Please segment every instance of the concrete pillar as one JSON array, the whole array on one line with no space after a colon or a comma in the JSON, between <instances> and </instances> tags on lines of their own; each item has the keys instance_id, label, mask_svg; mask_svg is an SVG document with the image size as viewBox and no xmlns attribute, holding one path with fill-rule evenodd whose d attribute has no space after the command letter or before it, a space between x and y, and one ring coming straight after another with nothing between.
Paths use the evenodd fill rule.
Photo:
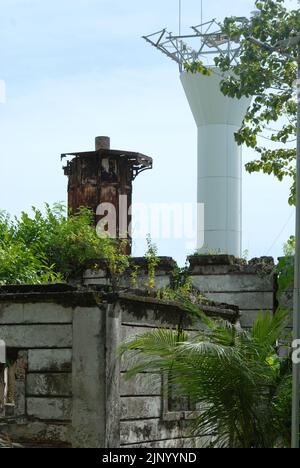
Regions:
<instances>
[{"instance_id":1,"label":"concrete pillar","mask_svg":"<svg viewBox=\"0 0 300 468\"><path fill-rule=\"evenodd\" d=\"M247 110L251 102L251 98L232 99L223 95L220 90L220 84L223 77L220 71L215 68L212 76L205 76L199 73L195 74L185 72L181 74L181 81L192 111L198 130L198 203L204 204L204 227L199 222L198 231L198 248L202 254L212 253L233 255L241 258L242 248L242 169L241 148L237 145L234 135L240 127Z\"/></svg>"},{"instance_id":2,"label":"concrete pillar","mask_svg":"<svg viewBox=\"0 0 300 468\"><path fill-rule=\"evenodd\" d=\"M121 311L119 303L115 304L109 304L106 315L106 399L106 448L118 448L120 445L120 422L121 416L120 393L120 361L117 357L117 350L121 342Z\"/></svg>"},{"instance_id":3,"label":"concrete pillar","mask_svg":"<svg viewBox=\"0 0 300 468\"><path fill-rule=\"evenodd\" d=\"M72 435L71 439L73 448L117 448L120 444L120 402L119 387L120 371L118 361L116 357L116 352L120 342L121 314L118 305L109 305L105 303L98 307L78 307L74 310L73 327L73 351L72 374L73 407L72 416Z\"/></svg>"},{"instance_id":4,"label":"concrete pillar","mask_svg":"<svg viewBox=\"0 0 300 468\"><path fill-rule=\"evenodd\" d=\"M6 362L6 345L4 341L2 340L0 340L0 364L5 364Z\"/></svg>"}]
</instances>

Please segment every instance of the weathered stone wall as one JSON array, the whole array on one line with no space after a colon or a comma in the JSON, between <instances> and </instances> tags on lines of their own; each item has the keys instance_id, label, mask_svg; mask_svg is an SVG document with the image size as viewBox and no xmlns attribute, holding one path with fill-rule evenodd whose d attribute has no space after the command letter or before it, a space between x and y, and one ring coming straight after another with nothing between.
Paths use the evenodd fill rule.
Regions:
<instances>
[{"instance_id":1,"label":"weathered stone wall","mask_svg":"<svg viewBox=\"0 0 300 468\"><path fill-rule=\"evenodd\" d=\"M191 439L189 427L190 411L173 411L168 406L168 401L162 391L162 384L157 376L142 374L134 381L127 382L123 379L127 363L120 363L116 356L117 347L127 336L160 327L178 325L181 321L188 329L193 327L183 311L175 304L167 304L152 298L125 294L113 295L105 294L101 288L84 288L80 290L66 286L55 285L47 287L18 287L0 288L0 339L4 339L9 351L17 356L16 373L17 396L14 413L0 418L0 432L9 434L14 440L37 446L45 444L88 448L129 446L138 447L186 447L207 444L207 438ZM213 315L220 315L232 321L237 321L238 311L230 308L206 307L206 313Z\"/></svg>"},{"instance_id":2,"label":"weathered stone wall","mask_svg":"<svg viewBox=\"0 0 300 468\"><path fill-rule=\"evenodd\" d=\"M191 426L190 421L196 414L191 411L174 411L169 407L167 395L164 394L161 376L147 373L141 374L132 381L125 381L124 376L127 366L126 360L121 366L120 395L120 446L134 448L143 447L155 448L159 447L168 448L175 448L203 447L209 443L210 437L191 438ZM163 305L160 301L153 299L147 299L125 294L120 299L122 311L121 326L121 339L123 340L132 335L140 334L163 326L176 328L180 323L189 331L193 331L193 324L179 307L172 303ZM239 314L234 310L216 307L204 307L204 311L211 316L221 316L235 322Z\"/></svg>"},{"instance_id":3,"label":"weathered stone wall","mask_svg":"<svg viewBox=\"0 0 300 468\"><path fill-rule=\"evenodd\" d=\"M276 275L274 272L274 262L272 258L266 257L258 259L254 259L248 262L224 255L217 256L193 256L189 258L190 264L190 274L193 280L193 284L210 300L234 305L239 307L241 316L241 325L245 328L250 328L257 317L260 311L275 311L277 307L276 298Z\"/></svg>"},{"instance_id":4,"label":"weathered stone wall","mask_svg":"<svg viewBox=\"0 0 300 468\"><path fill-rule=\"evenodd\" d=\"M102 303L95 292L81 292L67 286L56 285L52 287L18 287L0 288L0 336L5 341L9 353L18 356L17 365L22 357L23 369L22 379L18 379L18 364L16 374L16 391L15 408L10 408L10 413L0 420L0 430L11 435L17 440L33 444L70 445L79 446L78 438L82 438L82 443L92 446L104 446L105 425L99 423L94 428L92 418L102 422L105 411L105 398L102 390L105 383L100 372L105 373L104 357L106 344L102 336L103 328L102 319L107 308L106 300Z\"/></svg>"},{"instance_id":5,"label":"weathered stone wall","mask_svg":"<svg viewBox=\"0 0 300 468\"><path fill-rule=\"evenodd\" d=\"M274 312L278 306L276 297L277 287L274 260L268 256L251 260L249 262L225 255L213 255L201 256L189 256L190 267L189 272L193 280L193 285L211 301L229 304L239 307L241 315L241 325L245 328L250 328L260 312L269 311ZM161 257L159 265L156 269L155 276L156 290L163 288L172 284L173 274L176 263L168 257ZM110 285L108 271L104 268L100 270L87 270L84 275L84 285ZM132 259L132 263L139 266L138 277L138 284L134 286L139 289L147 289L148 274L147 267L147 262L145 258ZM122 280L120 286L126 289L133 287L129 269ZM290 294L286 293L283 303L290 301Z\"/></svg>"},{"instance_id":6,"label":"weathered stone wall","mask_svg":"<svg viewBox=\"0 0 300 468\"><path fill-rule=\"evenodd\" d=\"M16 425L20 438L22 438L23 420L30 419L31 423L32 439L54 440L63 444L68 440L68 428L71 417L71 358L72 336L72 320L71 311L58 305L53 309L53 304L41 303L16 304L0 303L0 334L10 349L17 349L19 357L23 355L24 373L21 380L17 378L16 399L16 407L11 417L20 419Z\"/></svg>"},{"instance_id":7,"label":"weathered stone wall","mask_svg":"<svg viewBox=\"0 0 300 468\"><path fill-rule=\"evenodd\" d=\"M124 288L147 289L147 284L149 280L147 260L143 257L138 258L133 258L131 261L131 267L125 273L120 281L119 286ZM159 257L159 263L155 270L155 288L160 289L171 285L173 272L177 265L173 259L168 257ZM85 272L83 276L83 284L87 286L94 285L109 285L111 282L109 276L108 270L103 264L103 267L99 269L93 270L90 269ZM137 273L136 284L133 279L132 276L133 267L137 267Z\"/></svg>"}]
</instances>

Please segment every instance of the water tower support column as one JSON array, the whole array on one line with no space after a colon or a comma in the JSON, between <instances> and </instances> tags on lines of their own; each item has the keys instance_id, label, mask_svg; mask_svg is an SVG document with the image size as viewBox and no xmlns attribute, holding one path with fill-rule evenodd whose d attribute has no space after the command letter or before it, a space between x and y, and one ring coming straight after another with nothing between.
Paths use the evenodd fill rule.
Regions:
<instances>
[{"instance_id":1,"label":"water tower support column","mask_svg":"<svg viewBox=\"0 0 300 468\"><path fill-rule=\"evenodd\" d=\"M242 211L242 168L241 149L235 141L234 134L240 127L244 116L250 103L250 99L244 99L238 100L225 97L220 90L221 76L219 70L215 69L212 76L204 76L200 74L194 74L185 72L181 74L181 81L191 108L198 130L198 203L204 203L204 226L198 226L198 237L199 241L204 239L204 245L199 245L201 253L216 253L233 255L237 257L241 257Z\"/></svg>"}]
</instances>

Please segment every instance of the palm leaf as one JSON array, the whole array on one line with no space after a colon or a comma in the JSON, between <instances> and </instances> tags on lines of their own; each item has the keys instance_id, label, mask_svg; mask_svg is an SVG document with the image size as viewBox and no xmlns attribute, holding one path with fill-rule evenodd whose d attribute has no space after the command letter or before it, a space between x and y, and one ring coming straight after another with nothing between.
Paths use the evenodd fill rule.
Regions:
<instances>
[{"instance_id":1,"label":"palm leaf","mask_svg":"<svg viewBox=\"0 0 300 468\"><path fill-rule=\"evenodd\" d=\"M212 446L224 447L229 446L250 448L253 447L271 447L277 437L276 431L270 431L270 422L272 418L272 407L271 403L278 378L278 374L268 360L274 355L274 347L285 326L286 313L280 312L273 317L268 313L265 317L261 314L254 325L252 332L244 331L234 325L223 320L207 318L196 305L185 305L192 312L199 329L194 336L180 330L164 329L155 330L144 334L128 338L122 345L118 354L128 360L127 379L141 372L168 374L168 384L172 389L172 397L186 395L196 404L201 406L201 413L193 422L192 432L195 436L212 435Z\"/></svg>"}]
</instances>

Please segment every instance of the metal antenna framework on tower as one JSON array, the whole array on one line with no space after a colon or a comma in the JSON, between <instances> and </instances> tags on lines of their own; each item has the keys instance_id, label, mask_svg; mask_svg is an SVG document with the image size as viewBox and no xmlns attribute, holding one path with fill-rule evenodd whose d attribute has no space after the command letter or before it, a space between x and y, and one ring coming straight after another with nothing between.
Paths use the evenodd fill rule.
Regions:
<instances>
[{"instance_id":1,"label":"metal antenna framework on tower","mask_svg":"<svg viewBox=\"0 0 300 468\"><path fill-rule=\"evenodd\" d=\"M197 60L205 59L210 62L206 65L213 65L212 59L220 54L228 57L230 63L238 63L238 58L240 50L240 45L238 40L233 40L223 33L220 24L214 19L191 28L194 33L186 35L174 35L165 28L152 34L143 37L146 41L166 55L178 64L180 72L182 72L185 64L190 64ZM248 22L247 18L242 17L236 19L241 23ZM189 45L186 41L198 41L195 46ZM181 22L181 5L180 7L180 24Z\"/></svg>"}]
</instances>

